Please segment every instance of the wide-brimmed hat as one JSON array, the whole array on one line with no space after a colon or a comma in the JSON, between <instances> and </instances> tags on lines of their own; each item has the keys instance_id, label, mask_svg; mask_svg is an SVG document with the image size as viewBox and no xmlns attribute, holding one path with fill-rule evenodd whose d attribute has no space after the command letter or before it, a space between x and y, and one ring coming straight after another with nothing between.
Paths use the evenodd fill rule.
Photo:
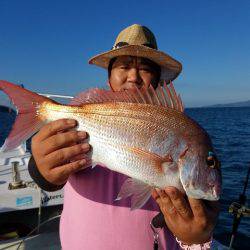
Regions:
<instances>
[{"instance_id":1,"label":"wide-brimmed hat","mask_svg":"<svg viewBox=\"0 0 250 250\"><path fill-rule=\"evenodd\" d=\"M158 50L156 40L154 35L147 27L135 24L128 27L121 31L117 37L112 49L106 52L97 55L93 57L89 60L89 63L108 69L109 63L111 59L120 56L124 56L124 55L141 57L149 59L157 64L161 67L161 75L160 79L166 81L167 83L175 79L180 73L182 69L182 64L167 54L163 52Z\"/></svg>"}]
</instances>

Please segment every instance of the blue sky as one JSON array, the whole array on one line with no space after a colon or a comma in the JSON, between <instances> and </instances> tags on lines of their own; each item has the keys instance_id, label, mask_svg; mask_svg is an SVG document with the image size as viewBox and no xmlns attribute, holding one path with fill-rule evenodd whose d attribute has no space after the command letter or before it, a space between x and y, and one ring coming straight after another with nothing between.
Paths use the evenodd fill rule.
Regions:
<instances>
[{"instance_id":1,"label":"blue sky","mask_svg":"<svg viewBox=\"0 0 250 250\"><path fill-rule=\"evenodd\" d=\"M159 49L167 53L183 63L183 73L174 81L177 90L181 95L185 106L200 106L210 104L250 100L250 1L213 0L201 1L166 1L81 1L45 0L41 1L23 0L0 0L0 78L17 83L21 82L29 89L33 91L73 95L85 89L92 87L102 87L106 85L107 74L105 70L88 64L88 59L97 54L109 50L113 45L116 35L126 26L137 23L147 26L155 33Z\"/></svg>"}]
</instances>

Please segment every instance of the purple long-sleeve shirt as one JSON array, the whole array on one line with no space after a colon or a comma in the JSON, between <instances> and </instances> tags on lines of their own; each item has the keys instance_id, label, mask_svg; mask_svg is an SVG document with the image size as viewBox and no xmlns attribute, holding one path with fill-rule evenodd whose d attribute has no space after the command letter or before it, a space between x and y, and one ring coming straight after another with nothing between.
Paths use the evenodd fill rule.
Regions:
<instances>
[{"instance_id":1,"label":"purple long-sleeve shirt","mask_svg":"<svg viewBox=\"0 0 250 250\"><path fill-rule=\"evenodd\" d=\"M147 250L152 250L154 241L153 234L150 225L151 220L159 211L156 203L152 198L140 209L133 211L130 210L130 199L115 201L115 200L122 184L126 180L126 176L111 171L97 165L94 169L90 168L79 172L70 177L64 189L64 206L60 224L60 237L63 250L75 250L79 249L96 250L98 249L107 250L117 249L122 250L136 250L140 249ZM175 250L180 249L178 244L170 231L166 229L162 229L159 233L159 250L164 249Z\"/></svg>"}]
</instances>

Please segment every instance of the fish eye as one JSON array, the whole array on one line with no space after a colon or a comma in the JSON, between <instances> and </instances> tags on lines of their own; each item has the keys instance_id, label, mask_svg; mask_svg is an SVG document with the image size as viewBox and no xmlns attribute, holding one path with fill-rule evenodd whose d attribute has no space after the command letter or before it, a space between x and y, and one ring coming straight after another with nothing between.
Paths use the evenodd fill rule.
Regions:
<instances>
[{"instance_id":1,"label":"fish eye","mask_svg":"<svg viewBox=\"0 0 250 250\"><path fill-rule=\"evenodd\" d=\"M213 152L209 151L208 156L206 160L206 162L208 166L208 167L213 168L218 168L220 167L220 163Z\"/></svg>"}]
</instances>

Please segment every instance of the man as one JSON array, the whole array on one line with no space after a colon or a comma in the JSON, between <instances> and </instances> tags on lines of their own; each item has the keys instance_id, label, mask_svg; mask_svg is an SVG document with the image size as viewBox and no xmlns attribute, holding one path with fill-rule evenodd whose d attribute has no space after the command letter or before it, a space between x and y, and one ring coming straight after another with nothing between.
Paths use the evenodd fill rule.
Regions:
<instances>
[{"instance_id":1,"label":"man","mask_svg":"<svg viewBox=\"0 0 250 250\"><path fill-rule=\"evenodd\" d=\"M63 249L153 249L153 236L150 226L150 221L158 212L157 202L163 214L167 226L159 234L159 249L177 249L191 245L191 249L209 249L209 244L218 214L218 203L198 200L186 197L175 188L169 187L164 190L155 190L152 195L156 202L152 199L141 209L131 212L128 200L114 201L122 184L127 177L98 166L93 169L80 170L88 164L88 153L91 147L87 142L87 132L77 132L71 130L77 125L75 120L62 119L46 125L33 137L32 144L33 158L30 162L29 167L31 175L42 188L52 191L61 188L65 185L64 207L60 225L60 236ZM121 32L118 36L112 49L90 59L90 63L108 69L109 82L110 88L114 91L130 89L135 87L147 89L151 84L155 89L161 80L168 82L175 79L181 71L181 64L166 54L158 50L154 35L148 28L138 25L132 25ZM202 243L206 243L203 247Z\"/></svg>"}]
</instances>

